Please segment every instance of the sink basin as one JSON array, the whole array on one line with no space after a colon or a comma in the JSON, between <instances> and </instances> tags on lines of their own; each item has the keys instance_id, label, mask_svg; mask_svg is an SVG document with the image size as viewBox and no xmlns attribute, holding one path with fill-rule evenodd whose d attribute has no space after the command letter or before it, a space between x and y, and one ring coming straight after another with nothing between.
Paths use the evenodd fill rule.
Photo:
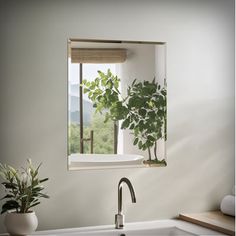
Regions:
<instances>
[{"instance_id":1,"label":"sink basin","mask_svg":"<svg viewBox=\"0 0 236 236\"><path fill-rule=\"evenodd\" d=\"M180 229L176 227L165 227L161 228L150 229L136 230L113 230L105 231L105 230L89 232L74 233L66 234L68 235L79 236L84 235L84 236L88 235L93 236L149 236L147 235L154 236L191 236L198 235Z\"/></svg>"},{"instance_id":2,"label":"sink basin","mask_svg":"<svg viewBox=\"0 0 236 236\"><path fill-rule=\"evenodd\" d=\"M178 236L176 235L189 236L195 235L197 234L190 233L180 229L176 227L169 227L165 228L161 228L145 230L139 230L131 231L124 234L127 236L132 236L136 235L143 236L153 235L158 236L156 235L165 236ZM120 235L119 233L118 235Z\"/></svg>"},{"instance_id":3,"label":"sink basin","mask_svg":"<svg viewBox=\"0 0 236 236\"><path fill-rule=\"evenodd\" d=\"M43 231L39 231L34 233L33 235L36 236L48 235L53 236L195 236L206 235L211 236L215 236L220 235L218 236L226 235L221 233L207 229L203 227L179 220L158 220L156 221L152 221L131 223L127 223L124 229L115 229L114 225L106 225L86 227L76 228L63 229Z\"/></svg>"}]
</instances>

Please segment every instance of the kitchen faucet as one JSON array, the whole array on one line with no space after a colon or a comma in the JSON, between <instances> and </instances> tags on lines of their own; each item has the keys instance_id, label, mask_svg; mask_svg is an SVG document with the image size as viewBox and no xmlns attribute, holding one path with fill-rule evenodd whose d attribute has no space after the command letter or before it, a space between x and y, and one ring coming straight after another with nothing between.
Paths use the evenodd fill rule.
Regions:
<instances>
[{"instance_id":1,"label":"kitchen faucet","mask_svg":"<svg viewBox=\"0 0 236 236\"><path fill-rule=\"evenodd\" d=\"M124 226L124 221L125 217L122 213L122 191L123 183L126 183L130 191L132 203L136 203L136 199L134 189L129 179L128 179L124 177L119 181L118 188L118 214L115 215L115 225L116 229L122 229Z\"/></svg>"}]
</instances>

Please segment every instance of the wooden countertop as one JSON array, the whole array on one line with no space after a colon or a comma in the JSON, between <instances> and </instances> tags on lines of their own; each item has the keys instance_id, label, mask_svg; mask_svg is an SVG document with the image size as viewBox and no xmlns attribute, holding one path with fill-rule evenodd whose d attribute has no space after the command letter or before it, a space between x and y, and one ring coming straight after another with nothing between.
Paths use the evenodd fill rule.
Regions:
<instances>
[{"instance_id":1,"label":"wooden countertop","mask_svg":"<svg viewBox=\"0 0 236 236\"><path fill-rule=\"evenodd\" d=\"M220 211L209 211L211 212L185 214L181 214L179 215L179 219L186 221L203 226L222 233L229 235L235 235L235 217L225 215Z\"/></svg>"}]
</instances>

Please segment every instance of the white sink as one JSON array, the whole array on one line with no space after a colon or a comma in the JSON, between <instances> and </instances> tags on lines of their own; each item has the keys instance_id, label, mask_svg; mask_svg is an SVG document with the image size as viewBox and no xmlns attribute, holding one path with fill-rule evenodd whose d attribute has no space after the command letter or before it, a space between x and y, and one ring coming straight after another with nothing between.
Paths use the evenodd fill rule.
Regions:
<instances>
[{"instance_id":1,"label":"white sink","mask_svg":"<svg viewBox=\"0 0 236 236\"><path fill-rule=\"evenodd\" d=\"M139 230L131 231L124 234L127 236L132 236L137 235L141 236L150 235L157 236L155 235L166 236L175 236L179 235L188 236L196 235L197 234L190 233L180 229L176 227L170 227L166 228L161 228L145 230Z\"/></svg>"},{"instance_id":2,"label":"white sink","mask_svg":"<svg viewBox=\"0 0 236 236\"><path fill-rule=\"evenodd\" d=\"M136 230L119 230L101 231L87 232L79 233L73 232L75 233L70 233L67 235L79 236L84 235L84 236L88 235L93 236L150 236L181 236L191 236L198 235L180 229L176 227L165 227L161 228L152 229Z\"/></svg>"},{"instance_id":3,"label":"white sink","mask_svg":"<svg viewBox=\"0 0 236 236\"><path fill-rule=\"evenodd\" d=\"M108 225L88 227L75 228L65 229L61 229L45 231L39 231L33 234L34 236L38 235L43 236L41 235L60 236L94 236L195 236L199 235L215 236L220 235L218 236L226 235L221 233L196 225L186 222L179 220L156 220L158 221L153 221L130 223L126 223L125 228L123 229L115 229L115 225Z\"/></svg>"}]
</instances>

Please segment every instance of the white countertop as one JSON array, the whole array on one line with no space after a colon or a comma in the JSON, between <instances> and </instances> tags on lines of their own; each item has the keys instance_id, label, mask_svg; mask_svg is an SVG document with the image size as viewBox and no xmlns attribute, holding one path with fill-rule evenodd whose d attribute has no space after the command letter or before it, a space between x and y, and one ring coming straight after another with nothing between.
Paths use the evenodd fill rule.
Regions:
<instances>
[{"instance_id":1,"label":"white countertop","mask_svg":"<svg viewBox=\"0 0 236 236\"><path fill-rule=\"evenodd\" d=\"M176 227L191 233L198 235L225 235L223 234L194 224L179 220L159 220L155 221L139 222L131 223L127 223L125 224L125 228L120 230L115 229L114 225L95 226L91 227L70 228L66 229L61 229L42 231L38 231L31 235L49 235L53 236L58 235L69 235L73 234L80 235L91 233L95 234L96 236L96 233L102 234L100 233L106 233L106 234L110 232L115 234L116 235L117 233L121 234L127 232L125 231L138 230L151 229L167 227ZM2 236L8 234L1 234Z\"/></svg>"}]
</instances>

